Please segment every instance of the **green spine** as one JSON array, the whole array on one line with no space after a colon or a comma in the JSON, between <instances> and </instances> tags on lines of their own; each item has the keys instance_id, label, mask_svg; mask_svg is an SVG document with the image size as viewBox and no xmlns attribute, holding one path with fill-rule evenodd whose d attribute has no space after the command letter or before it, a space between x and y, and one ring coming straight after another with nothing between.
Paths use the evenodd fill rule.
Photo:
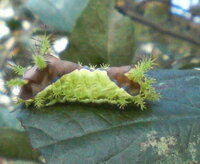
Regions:
<instances>
[{"instance_id":1,"label":"green spine","mask_svg":"<svg viewBox=\"0 0 200 164\"><path fill-rule=\"evenodd\" d=\"M33 58L35 65L41 70L45 69L47 66L47 64L43 56L38 55L34 55Z\"/></svg>"},{"instance_id":2,"label":"green spine","mask_svg":"<svg viewBox=\"0 0 200 164\"><path fill-rule=\"evenodd\" d=\"M155 88L152 86L155 82L156 84L156 80L152 78L145 74L147 72L152 69L155 64L155 60L149 59L144 59L144 60L140 62L133 68L127 73L126 72L126 76L130 79L129 80L135 81L133 82L139 83L140 87L140 92L137 96L133 96L133 100L135 104L141 107L141 109L145 109L146 108L145 104L145 100L156 101L160 99L160 94L156 92Z\"/></svg>"},{"instance_id":3,"label":"green spine","mask_svg":"<svg viewBox=\"0 0 200 164\"><path fill-rule=\"evenodd\" d=\"M15 74L16 73L18 75L22 75L26 72L26 68L23 67L19 65L14 65L12 68Z\"/></svg>"},{"instance_id":4,"label":"green spine","mask_svg":"<svg viewBox=\"0 0 200 164\"><path fill-rule=\"evenodd\" d=\"M19 79L21 78L18 78L10 80L7 82L7 84L10 88L11 87L15 86L19 86L19 87L24 85L28 83L27 82L26 80Z\"/></svg>"}]
</instances>

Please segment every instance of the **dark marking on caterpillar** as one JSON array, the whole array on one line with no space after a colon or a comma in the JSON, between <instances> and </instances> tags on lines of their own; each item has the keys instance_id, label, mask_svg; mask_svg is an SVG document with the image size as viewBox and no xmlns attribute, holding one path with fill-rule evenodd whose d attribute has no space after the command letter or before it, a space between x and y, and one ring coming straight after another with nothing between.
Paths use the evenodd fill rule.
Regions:
<instances>
[{"instance_id":1,"label":"dark marking on caterpillar","mask_svg":"<svg viewBox=\"0 0 200 164\"><path fill-rule=\"evenodd\" d=\"M107 74L111 80L115 82L119 87L124 88L127 92L133 96L138 94L140 90L140 85L137 83L135 83L127 78L127 76L125 76L125 73L129 72L132 67L133 66L124 66L120 67L111 67L107 69Z\"/></svg>"}]
</instances>

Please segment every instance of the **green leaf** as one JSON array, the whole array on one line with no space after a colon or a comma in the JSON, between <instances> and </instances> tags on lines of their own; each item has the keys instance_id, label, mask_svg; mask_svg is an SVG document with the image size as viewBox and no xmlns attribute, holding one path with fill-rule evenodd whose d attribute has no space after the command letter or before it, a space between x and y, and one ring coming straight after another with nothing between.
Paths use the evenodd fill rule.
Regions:
<instances>
[{"instance_id":1,"label":"green leaf","mask_svg":"<svg viewBox=\"0 0 200 164\"><path fill-rule=\"evenodd\" d=\"M0 127L6 127L18 129L22 129L22 128L19 121L16 119L16 113L14 112L12 112L7 109L5 109L2 105L0 108Z\"/></svg>"},{"instance_id":2,"label":"green leaf","mask_svg":"<svg viewBox=\"0 0 200 164\"><path fill-rule=\"evenodd\" d=\"M0 156L9 159L17 159L26 160L35 161L39 162L39 152L38 152L32 148L28 137L26 133L27 132L17 130L12 128L4 128L0 127L0 149Z\"/></svg>"},{"instance_id":3,"label":"green leaf","mask_svg":"<svg viewBox=\"0 0 200 164\"><path fill-rule=\"evenodd\" d=\"M76 23L76 21L79 17L84 9L87 5L89 0L41 0L29 0L25 3L25 7L27 8L39 17L40 20L44 22L44 23L53 27L57 29L57 30L71 32Z\"/></svg>"},{"instance_id":4,"label":"green leaf","mask_svg":"<svg viewBox=\"0 0 200 164\"><path fill-rule=\"evenodd\" d=\"M39 162L39 153L35 150L33 150L30 144L29 138L24 130L21 126L20 122L16 119L16 112L11 112L1 106L0 111L0 156L9 159L19 159L24 160L35 161ZM22 164L23 162L19 163Z\"/></svg>"},{"instance_id":5,"label":"green leaf","mask_svg":"<svg viewBox=\"0 0 200 164\"><path fill-rule=\"evenodd\" d=\"M135 46L134 29L133 22L128 18L122 15L114 9L115 0L90 0L90 3L84 11L80 18L79 18L75 27L69 38L69 47L66 52L63 56L64 59L75 61L79 61L85 64L95 64L100 65L98 64L106 63L112 65L122 65L131 64L132 60L135 50Z\"/></svg>"},{"instance_id":6,"label":"green leaf","mask_svg":"<svg viewBox=\"0 0 200 164\"><path fill-rule=\"evenodd\" d=\"M142 111L133 106L129 106L127 109L121 110L114 106L105 105L98 105L68 104L58 105L39 110L22 110L19 117L23 125L29 134L33 147L40 150L42 154L46 159L49 164L84 164L88 163L115 164L136 164L140 163L145 164L179 164L200 163L200 75L200 71L184 71L162 70L149 73L151 77L157 79L156 89L160 92L162 97L160 101L156 103L149 103L148 109Z\"/></svg>"},{"instance_id":7,"label":"green leaf","mask_svg":"<svg viewBox=\"0 0 200 164\"><path fill-rule=\"evenodd\" d=\"M29 9L35 14L46 24L56 28L59 32L63 30L68 32L72 32L69 38L70 42L69 44L69 48L66 53L62 55L62 58L77 62L79 61L85 64L90 64L99 65L103 63L114 65L123 65L132 63L132 59L135 51L135 43L133 22L128 18L119 13L114 7L115 3L115 0L48 0L29 0L25 6Z\"/></svg>"}]
</instances>

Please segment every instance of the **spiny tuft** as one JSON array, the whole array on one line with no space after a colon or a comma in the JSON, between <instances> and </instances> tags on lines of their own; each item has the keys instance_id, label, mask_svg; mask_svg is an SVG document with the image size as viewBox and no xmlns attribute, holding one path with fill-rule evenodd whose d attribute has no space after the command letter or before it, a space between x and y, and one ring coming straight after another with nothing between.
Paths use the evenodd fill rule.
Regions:
<instances>
[{"instance_id":1,"label":"spiny tuft","mask_svg":"<svg viewBox=\"0 0 200 164\"><path fill-rule=\"evenodd\" d=\"M17 79L13 79L7 82L7 84L9 87L18 86L22 86L28 83L27 82L26 80L21 80L23 79L15 78Z\"/></svg>"},{"instance_id":2,"label":"spiny tuft","mask_svg":"<svg viewBox=\"0 0 200 164\"><path fill-rule=\"evenodd\" d=\"M47 67L47 64L43 56L38 55L34 55L33 58L35 65L41 70L42 70Z\"/></svg>"},{"instance_id":3,"label":"spiny tuft","mask_svg":"<svg viewBox=\"0 0 200 164\"><path fill-rule=\"evenodd\" d=\"M25 71L26 73L26 68L23 67L19 65L14 65L13 67L12 65L12 70L18 75L24 75Z\"/></svg>"},{"instance_id":4,"label":"spiny tuft","mask_svg":"<svg viewBox=\"0 0 200 164\"><path fill-rule=\"evenodd\" d=\"M160 94L156 92L155 88L153 86L154 83L156 83L156 80L145 75L145 73L153 68L156 64L154 59L144 59L144 60L138 63L135 67L136 68L132 68L129 72L125 74L129 79L139 84L140 86L140 91L139 95L133 97L135 103L143 109L145 108L144 101L147 100L155 101L160 99Z\"/></svg>"},{"instance_id":5,"label":"spiny tuft","mask_svg":"<svg viewBox=\"0 0 200 164\"><path fill-rule=\"evenodd\" d=\"M51 53L51 45L50 36L46 35L44 35L42 36L41 37L40 50L39 55L44 56Z\"/></svg>"}]
</instances>

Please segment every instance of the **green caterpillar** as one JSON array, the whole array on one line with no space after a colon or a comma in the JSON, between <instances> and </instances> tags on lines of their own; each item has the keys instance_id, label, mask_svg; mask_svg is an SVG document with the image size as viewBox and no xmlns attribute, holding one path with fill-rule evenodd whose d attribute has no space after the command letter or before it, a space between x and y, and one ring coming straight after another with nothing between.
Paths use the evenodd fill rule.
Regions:
<instances>
[{"instance_id":1,"label":"green caterpillar","mask_svg":"<svg viewBox=\"0 0 200 164\"><path fill-rule=\"evenodd\" d=\"M45 45L45 55L34 56L35 66L25 71L24 68L18 66L14 67L14 72L20 72L20 76L23 72L23 79L20 83L18 78L16 84L21 85L21 89L19 97L19 101L29 105L34 105L39 108L52 105L58 103L70 102L93 103L98 103L96 104L104 103L115 104L122 108L128 104L134 103L142 109L145 109L145 100L155 101L159 99L160 95L155 90L152 86L156 81L155 79L149 77L144 74L155 66L154 60L150 59L145 59L134 66L113 67L101 68L91 68L67 61L64 61L49 54L50 45L48 46ZM14 85L15 81L11 80L10 85Z\"/></svg>"}]
</instances>

